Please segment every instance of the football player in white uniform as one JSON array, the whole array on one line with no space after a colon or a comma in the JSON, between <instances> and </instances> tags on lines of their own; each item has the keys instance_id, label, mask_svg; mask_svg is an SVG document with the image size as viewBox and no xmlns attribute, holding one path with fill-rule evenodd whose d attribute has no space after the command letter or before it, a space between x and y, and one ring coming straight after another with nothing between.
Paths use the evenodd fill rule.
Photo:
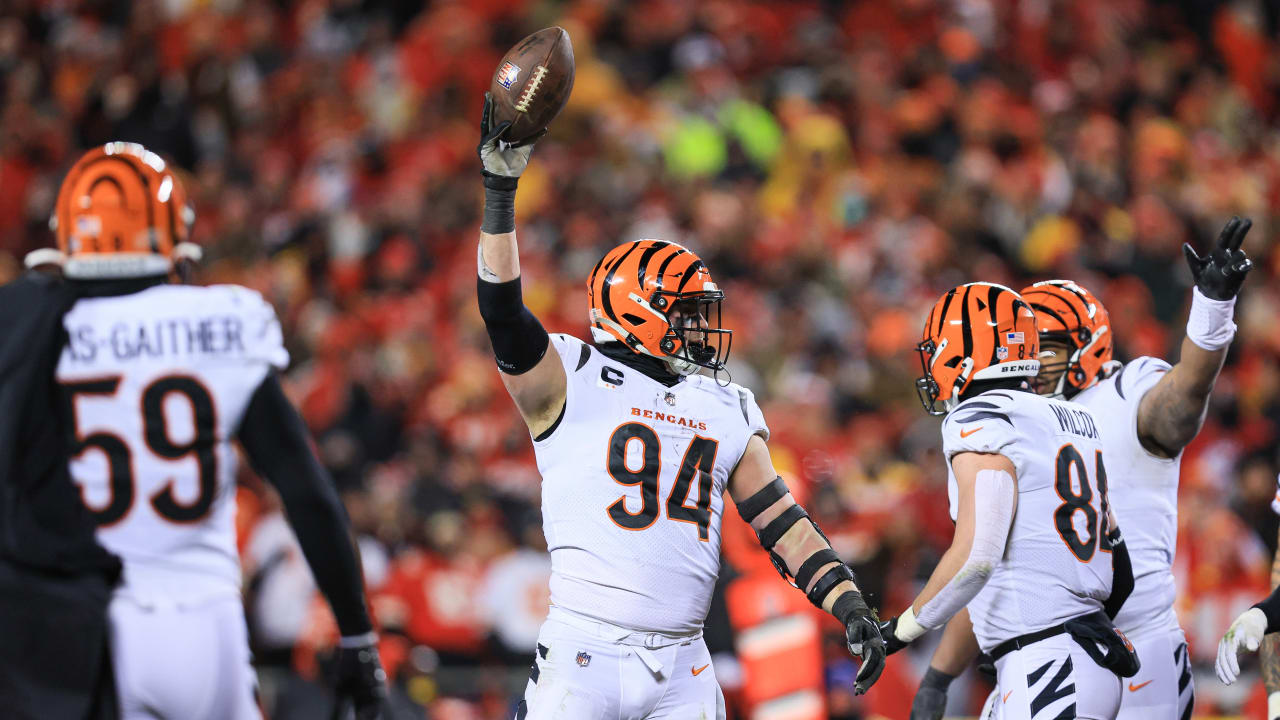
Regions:
<instances>
[{"instance_id":1,"label":"football player in white uniform","mask_svg":"<svg viewBox=\"0 0 1280 720\"><path fill-rule=\"evenodd\" d=\"M1273 558L1271 573L1272 592L1269 597L1253 606L1235 619L1220 641L1215 666L1218 677L1224 684L1233 684L1240 674L1238 655L1242 650L1252 652L1261 649L1261 668L1264 684L1268 693L1268 720L1280 720L1280 636L1274 634L1280 631L1280 549ZM1277 493L1271 503L1271 510L1280 515L1280 477L1277 477Z\"/></svg>"},{"instance_id":2,"label":"football player in white uniform","mask_svg":"<svg viewBox=\"0 0 1280 720\"><path fill-rule=\"evenodd\" d=\"M881 628L891 654L968 607L979 645L995 659L1005 718L1017 719L1114 718L1120 702L1120 679L1137 671L1136 656L1111 621L1133 586L1127 554L1108 504L1107 476L1098 420L1083 406L1034 394L1028 382L1040 368L1035 314L1026 300L1008 288L990 283L969 283L946 292L930 313L919 350L924 373L916 383L927 412L946 416L942 428L952 518L957 522L953 541L915 602Z\"/></svg>"},{"instance_id":3,"label":"football player in white uniform","mask_svg":"<svg viewBox=\"0 0 1280 720\"><path fill-rule=\"evenodd\" d=\"M386 691L348 522L330 478L313 453L305 426L283 393L277 374L289 361L274 311L257 292L233 285L202 287L171 283L193 215L180 180L157 155L136 144L113 142L85 154L69 171L61 187L53 219L66 281L78 298L62 319L68 338L56 370L73 432L71 473L98 526L98 541L123 560L124 570L110 607L112 654L122 715L127 720L244 720L260 717L240 593L241 574L235 539L235 439L239 439L252 465L277 488L318 584L331 603L342 636L337 662L340 699L354 701L359 719L376 717Z\"/></svg>"},{"instance_id":4,"label":"football player in white uniform","mask_svg":"<svg viewBox=\"0 0 1280 720\"><path fill-rule=\"evenodd\" d=\"M1188 245L1184 248L1196 285L1180 360L1174 367L1157 358L1141 357L1123 366L1113 361L1113 338L1107 311L1091 293L1071 281L1056 280L1037 283L1022 290L1038 315L1042 367L1034 385L1043 396L1068 398L1090 409L1099 422L1109 472L1111 505L1124 524L1135 577L1135 590L1114 620L1138 651L1142 671L1127 682L1118 718L1190 718L1194 700L1192 676L1185 637L1173 608L1176 592L1172 566L1176 548L1178 483L1181 452L1199 431L1213 387L1236 329L1232 317L1236 295L1251 265L1240 246L1252 222L1234 217L1223 229L1212 252L1202 259ZM947 685L978 652L962 619L944 637L917 696L913 718L941 718Z\"/></svg>"},{"instance_id":5,"label":"football player in white uniform","mask_svg":"<svg viewBox=\"0 0 1280 720\"><path fill-rule=\"evenodd\" d=\"M479 152L483 165L485 204L478 253L478 301L503 381L530 430L542 479L543 527L552 559L551 612L541 631L531 677L516 714L518 720L725 717L724 704L701 633L719 568L723 492L727 489L782 573L844 625L850 652L863 658L856 689L862 693L877 679L884 661L883 641L852 576L774 470L766 443L769 432L751 391L722 379L732 333L718 324L722 293L697 255L678 244L657 240L630 241L608 252L587 279L593 344L567 335L550 336L522 302L513 205L518 178L527 164L532 145L514 147L499 140L507 125L490 126L491 101L486 101Z\"/></svg>"}]
</instances>

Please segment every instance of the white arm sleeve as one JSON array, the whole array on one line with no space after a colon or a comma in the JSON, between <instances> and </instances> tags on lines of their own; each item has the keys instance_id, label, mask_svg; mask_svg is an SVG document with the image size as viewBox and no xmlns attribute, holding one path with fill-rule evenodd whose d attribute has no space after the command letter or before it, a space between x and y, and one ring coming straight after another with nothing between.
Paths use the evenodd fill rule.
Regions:
<instances>
[{"instance_id":1,"label":"white arm sleeve","mask_svg":"<svg viewBox=\"0 0 1280 720\"><path fill-rule=\"evenodd\" d=\"M980 591L1003 556L1015 509L1016 485L1014 478L1004 470L987 469L977 472L974 487L975 514L974 535L969 555L962 567L941 591L921 607L916 619L925 629L943 625L956 613L967 605Z\"/></svg>"}]
</instances>

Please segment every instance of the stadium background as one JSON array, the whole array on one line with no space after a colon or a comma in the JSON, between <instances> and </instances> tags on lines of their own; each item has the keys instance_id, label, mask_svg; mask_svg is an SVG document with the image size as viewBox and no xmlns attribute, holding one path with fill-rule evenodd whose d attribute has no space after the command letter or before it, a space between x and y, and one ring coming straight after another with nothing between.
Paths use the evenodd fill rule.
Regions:
<instances>
[{"instance_id":1,"label":"stadium background","mask_svg":"<svg viewBox=\"0 0 1280 720\"><path fill-rule=\"evenodd\" d=\"M1205 245L1233 212L1256 222L1245 246L1256 264L1236 314L1241 327L1200 437L1184 456L1180 503L1179 610L1196 658L1198 712L1263 716L1257 672L1228 689L1211 676L1216 639L1236 613L1265 593L1278 522L1267 507L1275 488L1280 410L1280 255L1273 250L1280 197L1280 9L1268 0L910 0L849 2L519 1L291 0L8 0L0 19L0 282L18 273L23 252L52 242L46 224L61 175L82 149L110 140L138 140L184 167L197 212L194 237L207 251L200 282L238 282L259 290L278 307L294 362L286 378L355 521L401 717L505 719L522 685L545 601L547 564L538 519L538 480L527 435L499 381L473 299L478 208L477 114L493 68L505 49L533 29L559 23L573 36L578 76L569 106L537 148L517 201L526 300L551 330L585 335L585 274L607 247L641 236L678 240L701 252L726 292L726 324L734 329L733 379L756 389L772 428L774 457L880 606L894 613L909 600L950 538L936 420L922 414L911 384L920 367L912 349L926 308L944 288L977 278L1019 287L1031 279L1073 277L1109 305L1120 356L1175 356L1190 286L1179 244ZM823 701L832 717L904 717L929 647L899 655L868 698L850 697L852 668L830 619L815 618L776 576L732 512L726 520L726 576L707 625L733 715L797 688L769 717L805 717L806 702ZM320 717L328 701L313 683L332 631L270 491L246 471L240 496L249 614L273 718ZM956 712L973 712L985 689L953 690Z\"/></svg>"}]
</instances>

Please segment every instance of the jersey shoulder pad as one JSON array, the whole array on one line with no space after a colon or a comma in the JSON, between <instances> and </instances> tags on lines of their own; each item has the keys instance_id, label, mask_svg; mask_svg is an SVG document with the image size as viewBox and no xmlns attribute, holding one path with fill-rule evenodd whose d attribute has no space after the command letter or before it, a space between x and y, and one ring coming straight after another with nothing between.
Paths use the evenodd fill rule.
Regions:
<instances>
[{"instance_id":1,"label":"jersey shoulder pad","mask_svg":"<svg viewBox=\"0 0 1280 720\"><path fill-rule=\"evenodd\" d=\"M1146 356L1142 356L1126 364L1109 379L1113 382L1115 392L1123 399L1127 401L1139 399L1167 373L1171 370L1171 365L1162 359Z\"/></svg>"},{"instance_id":2,"label":"jersey shoulder pad","mask_svg":"<svg viewBox=\"0 0 1280 720\"><path fill-rule=\"evenodd\" d=\"M942 428L944 451L948 458L963 452L999 453L1022 437L1032 419L1028 417L1026 403L1039 398L1028 393L1001 390L988 392L966 400L950 411L944 420Z\"/></svg>"},{"instance_id":3,"label":"jersey shoulder pad","mask_svg":"<svg viewBox=\"0 0 1280 720\"><path fill-rule=\"evenodd\" d=\"M284 346L282 329L273 306L265 300L259 292L242 286L228 284L211 286L201 289L224 296L218 299L222 305L242 320L242 339L247 359L262 362L278 370L284 370L289 365L289 355Z\"/></svg>"},{"instance_id":4,"label":"jersey shoulder pad","mask_svg":"<svg viewBox=\"0 0 1280 720\"><path fill-rule=\"evenodd\" d=\"M768 441L770 432L762 412L752 391L735 383L730 382L724 389L732 395L738 406L750 435L760 435L764 441Z\"/></svg>"},{"instance_id":5,"label":"jersey shoulder pad","mask_svg":"<svg viewBox=\"0 0 1280 720\"><path fill-rule=\"evenodd\" d=\"M564 333L549 333L551 345L560 356L562 363L570 373L582 368L590 358L594 351L591 345L574 336Z\"/></svg>"}]
</instances>

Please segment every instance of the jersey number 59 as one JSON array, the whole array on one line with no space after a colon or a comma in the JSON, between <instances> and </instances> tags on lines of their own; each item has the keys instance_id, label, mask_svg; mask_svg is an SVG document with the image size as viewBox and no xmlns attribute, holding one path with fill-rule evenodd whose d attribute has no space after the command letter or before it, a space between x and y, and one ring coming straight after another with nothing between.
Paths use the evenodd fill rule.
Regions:
<instances>
[{"instance_id":1,"label":"jersey number 59","mask_svg":"<svg viewBox=\"0 0 1280 720\"><path fill-rule=\"evenodd\" d=\"M193 456L197 459L199 493L194 501L185 504L176 500L172 480L149 498L150 506L164 519L177 523L199 522L209 511L215 498L217 474L215 405L207 389L193 377L176 375L159 378L148 385L140 395L145 447L158 458L171 461ZM76 418L76 399L78 395L115 396L122 378L116 376L63 384L63 390L70 408L69 416L76 425L71 457L78 457L91 447L100 450L106 455L109 470L110 500L97 508L86 503L98 526L109 526L124 518L132 508L136 494L131 447L118 435L103 430L82 436ZM173 394L184 396L192 408L194 435L188 442L177 443L170 438L164 403Z\"/></svg>"},{"instance_id":2,"label":"jersey number 59","mask_svg":"<svg viewBox=\"0 0 1280 720\"><path fill-rule=\"evenodd\" d=\"M620 497L606 509L612 521L624 529L641 530L650 527L659 515L659 471L661 467L661 447L657 433L646 425L632 422L617 427L610 438L607 461L608 472L615 481L623 485L641 487L642 507L635 513L627 508L626 496ZM707 541L709 536L712 472L718 447L718 441L698 436L694 438L686 451L665 504L668 519L697 524L700 541ZM634 471L627 463L627 449L633 441L640 443L642 464ZM695 475L698 480L698 498L695 506L687 505Z\"/></svg>"}]
</instances>

